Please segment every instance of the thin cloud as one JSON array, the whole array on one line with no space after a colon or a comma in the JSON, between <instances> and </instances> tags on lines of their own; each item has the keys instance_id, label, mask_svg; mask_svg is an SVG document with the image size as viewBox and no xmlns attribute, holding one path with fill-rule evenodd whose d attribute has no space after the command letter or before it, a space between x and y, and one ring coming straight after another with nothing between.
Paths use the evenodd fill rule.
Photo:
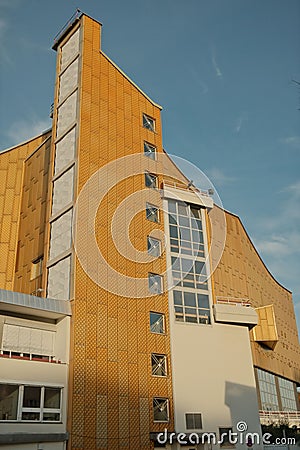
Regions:
<instances>
[{"instance_id":1,"label":"thin cloud","mask_svg":"<svg viewBox=\"0 0 300 450\"><path fill-rule=\"evenodd\" d=\"M246 113L242 113L237 119L235 123L234 130L234 132L238 134L240 132L243 125L248 119L247 115Z\"/></svg>"},{"instance_id":2,"label":"thin cloud","mask_svg":"<svg viewBox=\"0 0 300 450\"><path fill-rule=\"evenodd\" d=\"M209 177L213 182L214 183L220 186L222 186L228 183L231 183L235 181L235 178L227 175L220 169L216 167L212 168L207 171Z\"/></svg>"},{"instance_id":3,"label":"thin cloud","mask_svg":"<svg viewBox=\"0 0 300 450\"><path fill-rule=\"evenodd\" d=\"M11 125L8 129L5 134L9 143L8 146L12 146L25 141L41 133L50 127L51 123L50 119L31 119L27 120L23 120L17 121Z\"/></svg>"},{"instance_id":4,"label":"thin cloud","mask_svg":"<svg viewBox=\"0 0 300 450\"><path fill-rule=\"evenodd\" d=\"M223 77L223 75L219 66L217 62L216 56L216 52L214 47L212 47L211 56L211 58L212 64L215 70L217 77L219 77L221 80Z\"/></svg>"},{"instance_id":5,"label":"thin cloud","mask_svg":"<svg viewBox=\"0 0 300 450\"><path fill-rule=\"evenodd\" d=\"M285 144L292 147L299 148L300 148L300 136L291 136L281 139L281 143Z\"/></svg>"}]
</instances>

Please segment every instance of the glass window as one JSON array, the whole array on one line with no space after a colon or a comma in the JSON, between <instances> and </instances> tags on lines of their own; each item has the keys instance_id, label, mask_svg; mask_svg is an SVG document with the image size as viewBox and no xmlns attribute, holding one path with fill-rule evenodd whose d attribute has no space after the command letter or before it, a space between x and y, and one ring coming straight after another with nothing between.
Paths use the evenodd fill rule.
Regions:
<instances>
[{"instance_id":1,"label":"glass window","mask_svg":"<svg viewBox=\"0 0 300 450\"><path fill-rule=\"evenodd\" d=\"M230 442L233 430L232 427L227 427L229 428L221 427L223 428L219 428L219 433L220 447L233 447L234 445Z\"/></svg>"},{"instance_id":2,"label":"glass window","mask_svg":"<svg viewBox=\"0 0 300 450\"><path fill-rule=\"evenodd\" d=\"M157 239L150 236L148 236L147 239L147 249L149 254L153 256L158 257L161 255L161 241Z\"/></svg>"},{"instance_id":3,"label":"glass window","mask_svg":"<svg viewBox=\"0 0 300 450\"><path fill-rule=\"evenodd\" d=\"M257 369L258 380L261 400L261 406L262 410L269 411L279 411L279 406L276 387L275 380L275 376L268 372L264 371L260 369Z\"/></svg>"},{"instance_id":4,"label":"glass window","mask_svg":"<svg viewBox=\"0 0 300 450\"><path fill-rule=\"evenodd\" d=\"M143 114L143 127L149 130L154 132L155 130L155 119L151 118L151 117L145 114Z\"/></svg>"},{"instance_id":5,"label":"glass window","mask_svg":"<svg viewBox=\"0 0 300 450\"><path fill-rule=\"evenodd\" d=\"M145 141L144 142L144 152L145 156L149 157L150 159L155 160L156 158L156 147L153 145Z\"/></svg>"},{"instance_id":6,"label":"glass window","mask_svg":"<svg viewBox=\"0 0 300 450\"><path fill-rule=\"evenodd\" d=\"M157 176L148 172L146 172L145 175L145 186L151 188L157 188Z\"/></svg>"},{"instance_id":7,"label":"glass window","mask_svg":"<svg viewBox=\"0 0 300 450\"><path fill-rule=\"evenodd\" d=\"M162 276L157 274L151 273L149 273L148 276L148 284L150 292L154 294L158 294L162 293Z\"/></svg>"},{"instance_id":8,"label":"glass window","mask_svg":"<svg viewBox=\"0 0 300 450\"><path fill-rule=\"evenodd\" d=\"M163 376L163 377L167 376L167 372L166 355L156 354L153 353L151 356L151 363L152 371L152 375L157 376Z\"/></svg>"},{"instance_id":9,"label":"glass window","mask_svg":"<svg viewBox=\"0 0 300 450\"><path fill-rule=\"evenodd\" d=\"M150 312L150 331L153 333L164 334L165 332L165 325L164 314L155 312Z\"/></svg>"},{"instance_id":10,"label":"glass window","mask_svg":"<svg viewBox=\"0 0 300 450\"><path fill-rule=\"evenodd\" d=\"M159 209L155 206L148 203L146 203L146 218L150 221L155 222L159 222Z\"/></svg>"},{"instance_id":11,"label":"glass window","mask_svg":"<svg viewBox=\"0 0 300 450\"><path fill-rule=\"evenodd\" d=\"M295 395L294 385L291 381L278 377L278 382L281 400L283 410L286 411L296 411L297 407Z\"/></svg>"},{"instance_id":12,"label":"glass window","mask_svg":"<svg viewBox=\"0 0 300 450\"><path fill-rule=\"evenodd\" d=\"M10 384L0 384L0 420L17 420L17 411L18 403L19 387L18 385Z\"/></svg>"},{"instance_id":13,"label":"glass window","mask_svg":"<svg viewBox=\"0 0 300 450\"><path fill-rule=\"evenodd\" d=\"M23 405L23 407L32 408L40 408L41 394L41 387L31 386L24 386Z\"/></svg>"},{"instance_id":14,"label":"glass window","mask_svg":"<svg viewBox=\"0 0 300 450\"><path fill-rule=\"evenodd\" d=\"M187 430L196 429L202 429L202 421L201 414L199 413L187 413L185 414L186 420L186 428Z\"/></svg>"},{"instance_id":15,"label":"glass window","mask_svg":"<svg viewBox=\"0 0 300 450\"><path fill-rule=\"evenodd\" d=\"M153 400L153 413L154 421L159 422L168 422L169 420L169 400L166 398L155 397Z\"/></svg>"}]
</instances>

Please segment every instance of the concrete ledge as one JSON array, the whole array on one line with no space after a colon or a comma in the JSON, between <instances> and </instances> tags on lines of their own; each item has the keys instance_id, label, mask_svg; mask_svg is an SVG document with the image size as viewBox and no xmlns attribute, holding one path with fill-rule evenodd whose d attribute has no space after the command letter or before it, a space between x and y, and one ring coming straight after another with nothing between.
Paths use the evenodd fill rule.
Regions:
<instances>
[{"instance_id":1,"label":"concrete ledge","mask_svg":"<svg viewBox=\"0 0 300 450\"><path fill-rule=\"evenodd\" d=\"M0 445L5 444L16 444L31 443L54 442L63 442L68 440L68 433L29 433L8 433L6 434L0 434Z\"/></svg>"}]
</instances>

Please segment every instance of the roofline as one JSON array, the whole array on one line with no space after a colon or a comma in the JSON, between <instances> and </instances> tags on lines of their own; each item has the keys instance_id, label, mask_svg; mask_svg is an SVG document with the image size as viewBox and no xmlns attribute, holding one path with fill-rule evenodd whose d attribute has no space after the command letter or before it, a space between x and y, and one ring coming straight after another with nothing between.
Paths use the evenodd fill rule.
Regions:
<instances>
[{"instance_id":1,"label":"roofline","mask_svg":"<svg viewBox=\"0 0 300 450\"><path fill-rule=\"evenodd\" d=\"M215 204L213 205L221 209L227 214L232 216L238 219L245 233L256 253L265 268L269 274L276 283L279 286L292 295L292 291L291 291L280 283L271 272L264 261L263 260L252 240L249 235L240 217L236 214L229 211L224 208L221 208L219 205Z\"/></svg>"},{"instance_id":2,"label":"roofline","mask_svg":"<svg viewBox=\"0 0 300 450\"><path fill-rule=\"evenodd\" d=\"M13 150L18 147L25 145L38 138L48 133L52 130L52 125L51 127L47 129L39 134L30 138L27 140L13 146L3 150L0 150L0 155L6 152Z\"/></svg>"},{"instance_id":3,"label":"roofline","mask_svg":"<svg viewBox=\"0 0 300 450\"><path fill-rule=\"evenodd\" d=\"M149 101L156 107L160 109L161 110L163 109L162 106L156 103L139 87L124 71L113 61L101 50L100 49L100 53L117 69L133 86Z\"/></svg>"}]
</instances>

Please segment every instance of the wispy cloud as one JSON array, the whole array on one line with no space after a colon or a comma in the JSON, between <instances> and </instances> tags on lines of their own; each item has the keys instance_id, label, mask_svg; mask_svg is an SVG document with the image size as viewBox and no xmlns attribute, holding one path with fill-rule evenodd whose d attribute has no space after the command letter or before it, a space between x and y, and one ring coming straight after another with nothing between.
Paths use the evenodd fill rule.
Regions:
<instances>
[{"instance_id":1,"label":"wispy cloud","mask_svg":"<svg viewBox=\"0 0 300 450\"><path fill-rule=\"evenodd\" d=\"M208 170L207 169L207 173L212 182L218 185L219 186L224 186L225 184L234 182L236 179L225 174L220 168L215 167Z\"/></svg>"},{"instance_id":2,"label":"wispy cloud","mask_svg":"<svg viewBox=\"0 0 300 450\"><path fill-rule=\"evenodd\" d=\"M244 123L248 120L248 116L247 113L243 112L236 120L234 128L234 132L238 134L240 131Z\"/></svg>"},{"instance_id":3,"label":"wispy cloud","mask_svg":"<svg viewBox=\"0 0 300 450\"><path fill-rule=\"evenodd\" d=\"M300 136L289 136L280 140L281 143L291 146L291 147L300 148Z\"/></svg>"},{"instance_id":4,"label":"wispy cloud","mask_svg":"<svg viewBox=\"0 0 300 450\"><path fill-rule=\"evenodd\" d=\"M50 127L51 123L50 119L36 119L32 118L27 120L20 120L13 123L8 129L5 134L9 143L8 146L12 146L27 140L44 131Z\"/></svg>"},{"instance_id":5,"label":"wispy cloud","mask_svg":"<svg viewBox=\"0 0 300 450\"><path fill-rule=\"evenodd\" d=\"M223 75L221 70L217 62L216 55L216 51L214 46L212 46L211 54L211 58L212 64L216 73L217 77L219 77L221 80L223 77Z\"/></svg>"}]
</instances>

